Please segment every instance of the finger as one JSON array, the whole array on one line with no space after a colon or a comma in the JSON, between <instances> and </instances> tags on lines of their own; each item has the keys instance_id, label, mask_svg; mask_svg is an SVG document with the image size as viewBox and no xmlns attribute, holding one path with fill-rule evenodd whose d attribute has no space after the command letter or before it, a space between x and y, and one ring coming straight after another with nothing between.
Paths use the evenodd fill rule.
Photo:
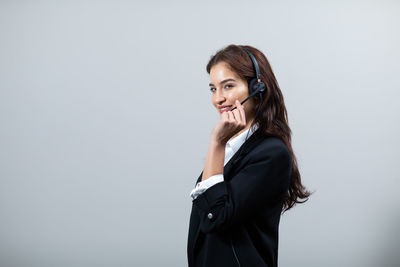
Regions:
<instances>
[{"instance_id":1,"label":"finger","mask_svg":"<svg viewBox=\"0 0 400 267\"><path fill-rule=\"evenodd\" d=\"M237 123L235 117L234 111L227 111L229 115L229 121L230 123L235 124Z\"/></svg>"},{"instance_id":2,"label":"finger","mask_svg":"<svg viewBox=\"0 0 400 267\"><path fill-rule=\"evenodd\" d=\"M236 122L241 124L242 122L241 114L239 110L237 109L236 109L233 111L232 112L234 116L234 118Z\"/></svg>"},{"instance_id":3,"label":"finger","mask_svg":"<svg viewBox=\"0 0 400 267\"><path fill-rule=\"evenodd\" d=\"M241 114L243 123L246 125L246 118L244 108L242 105L239 109L239 110Z\"/></svg>"},{"instance_id":4,"label":"finger","mask_svg":"<svg viewBox=\"0 0 400 267\"><path fill-rule=\"evenodd\" d=\"M235 121L234 116L232 112L233 111L228 110L227 112L226 110L228 121L231 122Z\"/></svg>"},{"instance_id":5,"label":"finger","mask_svg":"<svg viewBox=\"0 0 400 267\"><path fill-rule=\"evenodd\" d=\"M243 125L246 125L246 121L244 108L242 104L237 100L236 99L237 108L238 106L237 110L239 111L241 117L241 121L245 124Z\"/></svg>"},{"instance_id":6,"label":"finger","mask_svg":"<svg viewBox=\"0 0 400 267\"><path fill-rule=\"evenodd\" d=\"M226 120L224 121L228 120L229 116L228 118L228 115L226 111L224 112L222 112L221 115L221 120Z\"/></svg>"}]
</instances>

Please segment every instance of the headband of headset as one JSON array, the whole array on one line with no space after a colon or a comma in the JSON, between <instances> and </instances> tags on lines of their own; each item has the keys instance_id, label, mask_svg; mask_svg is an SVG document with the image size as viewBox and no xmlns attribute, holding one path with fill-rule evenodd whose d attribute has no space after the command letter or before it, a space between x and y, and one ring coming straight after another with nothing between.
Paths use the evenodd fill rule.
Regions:
<instances>
[{"instance_id":1,"label":"headband of headset","mask_svg":"<svg viewBox=\"0 0 400 267\"><path fill-rule=\"evenodd\" d=\"M259 80L261 76L260 74L259 67L257 61L252 53L245 48L244 47L240 47L249 55L250 58L253 63L255 69L256 75L257 80Z\"/></svg>"}]
</instances>

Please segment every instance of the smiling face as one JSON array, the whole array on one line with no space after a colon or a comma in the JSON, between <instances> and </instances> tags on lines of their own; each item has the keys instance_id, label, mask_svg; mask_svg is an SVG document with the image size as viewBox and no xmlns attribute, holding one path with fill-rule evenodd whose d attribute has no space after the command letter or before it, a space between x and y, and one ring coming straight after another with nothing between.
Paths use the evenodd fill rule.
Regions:
<instances>
[{"instance_id":1,"label":"smiling face","mask_svg":"<svg viewBox=\"0 0 400 267\"><path fill-rule=\"evenodd\" d=\"M230 69L228 64L224 62L219 62L213 66L210 70L210 90L212 94L212 103L216 108L219 113L223 112L220 107L228 106L232 106L228 109L232 109L235 105L235 100L237 99L241 102L247 97L249 96L248 85L246 81L237 76L237 74ZM250 97L243 105L245 111L246 121L246 128L250 126L251 122L254 118L254 99Z\"/></svg>"}]
</instances>

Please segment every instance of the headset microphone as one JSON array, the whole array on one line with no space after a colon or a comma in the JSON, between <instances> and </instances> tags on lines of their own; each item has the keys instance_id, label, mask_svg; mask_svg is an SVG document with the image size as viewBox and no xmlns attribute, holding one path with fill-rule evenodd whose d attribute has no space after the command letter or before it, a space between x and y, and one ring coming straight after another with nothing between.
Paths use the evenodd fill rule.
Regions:
<instances>
[{"instance_id":1,"label":"headset microphone","mask_svg":"<svg viewBox=\"0 0 400 267\"><path fill-rule=\"evenodd\" d=\"M241 102L242 105L250 98L254 96L258 93L263 92L261 90L259 91L255 91L248 96L245 100ZM235 107L230 110L231 111L237 108L238 107Z\"/></svg>"},{"instance_id":2,"label":"headset microphone","mask_svg":"<svg viewBox=\"0 0 400 267\"><path fill-rule=\"evenodd\" d=\"M261 97L266 88L266 85L261 80L261 76L259 71L259 67L256 59L252 53L245 48L241 47L249 56L253 64L256 74L256 78L251 79L249 83L248 84L249 95L245 100L240 103L243 104L250 98L256 95L256 94L260 94ZM234 107L229 111L232 111L238 107Z\"/></svg>"}]
</instances>

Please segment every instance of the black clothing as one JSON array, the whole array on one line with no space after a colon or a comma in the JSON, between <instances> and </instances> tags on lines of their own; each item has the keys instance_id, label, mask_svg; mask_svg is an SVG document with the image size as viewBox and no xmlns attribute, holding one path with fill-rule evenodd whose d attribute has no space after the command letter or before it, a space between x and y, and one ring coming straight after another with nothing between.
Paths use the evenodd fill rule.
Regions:
<instances>
[{"instance_id":1,"label":"black clothing","mask_svg":"<svg viewBox=\"0 0 400 267\"><path fill-rule=\"evenodd\" d=\"M224 181L214 185L193 200L189 226L187 249L187 254L189 267L232 267L236 266L243 267L276 267L278 258L278 234L280 217L283 205L283 201L290 184L292 168L290 151L281 139L263 134L258 128L224 166ZM196 182L201 180L202 172Z\"/></svg>"}]
</instances>

